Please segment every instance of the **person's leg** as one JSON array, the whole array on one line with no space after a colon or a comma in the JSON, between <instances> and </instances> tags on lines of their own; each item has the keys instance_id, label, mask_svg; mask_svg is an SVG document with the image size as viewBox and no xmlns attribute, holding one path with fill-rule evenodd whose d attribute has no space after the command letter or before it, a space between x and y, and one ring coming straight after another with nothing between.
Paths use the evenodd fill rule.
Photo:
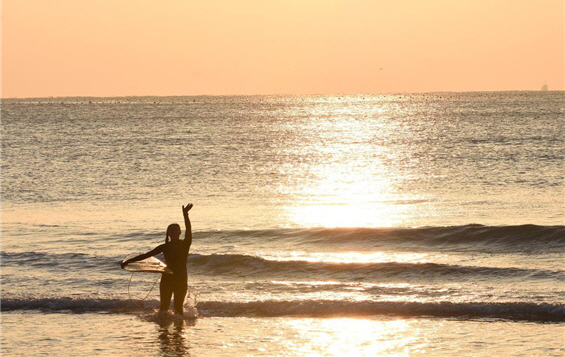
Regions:
<instances>
[{"instance_id":1,"label":"person's leg","mask_svg":"<svg viewBox=\"0 0 565 357\"><path fill-rule=\"evenodd\" d=\"M168 274L163 274L160 284L160 311L167 311L169 308L171 299L173 292L173 288L172 279L171 279L166 275Z\"/></svg>"},{"instance_id":2,"label":"person's leg","mask_svg":"<svg viewBox=\"0 0 565 357\"><path fill-rule=\"evenodd\" d=\"M175 287L174 294L174 300L175 314L183 314L183 307L185 299L187 292L187 287L186 285L183 285Z\"/></svg>"}]
</instances>

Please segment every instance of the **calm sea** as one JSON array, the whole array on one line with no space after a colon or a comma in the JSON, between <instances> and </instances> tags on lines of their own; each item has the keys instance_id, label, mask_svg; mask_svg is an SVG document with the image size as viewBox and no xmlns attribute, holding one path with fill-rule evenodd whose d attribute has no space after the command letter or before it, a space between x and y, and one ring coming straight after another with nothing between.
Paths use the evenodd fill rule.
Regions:
<instances>
[{"instance_id":1,"label":"calm sea","mask_svg":"<svg viewBox=\"0 0 565 357\"><path fill-rule=\"evenodd\" d=\"M76 98L6 99L1 102L1 351L3 355L230 355L331 355L565 355L565 289L564 92L492 92L397 95ZM167 224L182 221L181 204L195 203L191 215L195 237L188 263L190 291L184 319L157 317L158 287L151 289L159 275L126 273L118 262L131 253L143 253L164 242Z\"/></svg>"}]
</instances>

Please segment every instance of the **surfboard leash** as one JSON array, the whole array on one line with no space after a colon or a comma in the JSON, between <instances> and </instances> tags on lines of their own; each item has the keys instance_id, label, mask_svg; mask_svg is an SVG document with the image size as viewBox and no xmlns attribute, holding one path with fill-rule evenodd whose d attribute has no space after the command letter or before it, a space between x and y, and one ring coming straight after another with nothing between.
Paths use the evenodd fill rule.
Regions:
<instances>
[{"instance_id":1,"label":"surfboard leash","mask_svg":"<svg viewBox=\"0 0 565 357\"><path fill-rule=\"evenodd\" d=\"M160 273L157 279L156 279L151 288L147 294L142 300L143 301L145 301L148 297L152 291L156 284L160 279L162 275ZM128 282L128 296L130 300L134 300L131 297L130 291L130 287L133 275L134 275L134 272L132 272L130 276L130 278Z\"/></svg>"}]
</instances>

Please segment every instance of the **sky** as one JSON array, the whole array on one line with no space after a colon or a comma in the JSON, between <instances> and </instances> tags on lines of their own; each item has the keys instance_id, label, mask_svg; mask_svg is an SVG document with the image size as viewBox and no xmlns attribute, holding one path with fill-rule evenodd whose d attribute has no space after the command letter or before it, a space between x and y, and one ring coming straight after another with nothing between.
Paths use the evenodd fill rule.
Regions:
<instances>
[{"instance_id":1,"label":"sky","mask_svg":"<svg viewBox=\"0 0 565 357\"><path fill-rule=\"evenodd\" d=\"M388 93L405 92L537 90L546 82L550 90L565 90L565 1L559 0L212 0L2 0L2 58L1 97L124 96L299 94Z\"/></svg>"}]
</instances>

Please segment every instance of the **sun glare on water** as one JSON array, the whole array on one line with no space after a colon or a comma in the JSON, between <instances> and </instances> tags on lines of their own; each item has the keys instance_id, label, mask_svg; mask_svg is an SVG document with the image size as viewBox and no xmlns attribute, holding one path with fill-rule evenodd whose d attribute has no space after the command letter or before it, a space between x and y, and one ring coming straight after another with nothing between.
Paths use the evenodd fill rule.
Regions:
<instances>
[{"instance_id":1,"label":"sun glare on water","mask_svg":"<svg viewBox=\"0 0 565 357\"><path fill-rule=\"evenodd\" d=\"M308 346L303 346L299 352L304 356L316 356L320 355L335 356L375 356L388 354L392 352L402 351L404 347L416 340L415 332L409 322L405 320L380 321L346 318L335 318L337 319L293 320L288 323L301 334L311 336Z\"/></svg>"},{"instance_id":2,"label":"sun glare on water","mask_svg":"<svg viewBox=\"0 0 565 357\"><path fill-rule=\"evenodd\" d=\"M294 205L288 208L288 214L291 221L303 227L325 227L329 228L344 227L388 227L405 225L410 217L418 213L414 209L414 205L406 203L425 201L418 198L402 197L396 193L389 174L384 174L380 177L373 174L360 175L358 171L350 169L346 163L335 167L326 168L321 176L325 176L325 178L302 187Z\"/></svg>"},{"instance_id":3,"label":"sun glare on water","mask_svg":"<svg viewBox=\"0 0 565 357\"><path fill-rule=\"evenodd\" d=\"M398 150L413 133L398 120L399 110L377 101L370 104L359 102L360 98L352 97L349 104L329 105L324 112L313 111L311 120L305 121L299 129L313 136L305 146L287 149L292 153L308 153L302 163L300 179L294 181L280 190L291 197L288 207L285 213L289 221L303 227L387 227L409 225L416 220L415 218L430 213L428 203L430 199L405 188L405 182L417 180L414 173L405 167L406 154Z\"/></svg>"},{"instance_id":4,"label":"sun glare on water","mask_svg":"<svg viewBox=\"0 0 565 357\"><path fill-rule=\"evenodd\" d=\"M389 227L394 226L397 221L398 213L398 209L392 205L380 204L371 206L364 204L359 205L351 204L336 204L334 205L306 206L301 206L293 208L293 221L302 226L309 227L325 227L329 228L344 227Z\"/></svg>"},{"instance_id":5,"label":"sun glare on water","mask_svg":"<svg viewBox=\"0 0 565 357\"><path fill-rule=\"evenodd\" d=\"M390 263L388 262L407 263L424 263L429 262L429 253L395 252L373 252L369 253L357 252L308 252L300 251L284 252L270 252L266 253L258 252L259 255L267 259L278 261L297 261L323 263L347 264Z\"/></svg>"}]
</instances>

